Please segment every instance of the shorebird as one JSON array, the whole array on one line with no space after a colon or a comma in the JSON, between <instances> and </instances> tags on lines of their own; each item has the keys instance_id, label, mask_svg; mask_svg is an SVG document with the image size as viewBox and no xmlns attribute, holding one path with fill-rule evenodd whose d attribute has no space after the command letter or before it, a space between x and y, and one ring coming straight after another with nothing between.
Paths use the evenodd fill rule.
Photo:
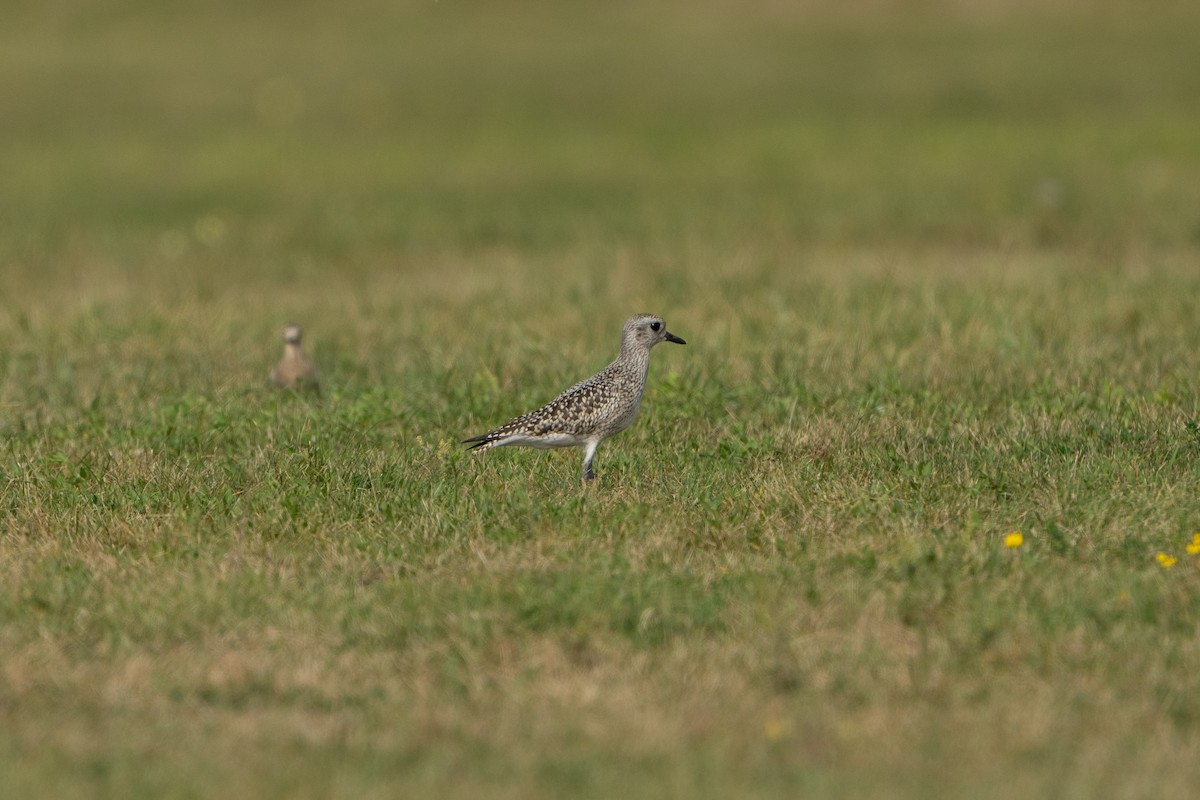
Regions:
<instances>
[{"instance_id":1,"label":"shorebird","mask_svg":"<svg viewBox=\"0 0 1200 800\"><path fill-rule=\"evenodd\" d=\"M592 465L597 447L603 440L626 429L637 417L647 377L651 349L662 341L685 344L684 340L670 333L661 317L650 314L635 314L624 324L620 353L614 361L595 375L570 387L551 402L536 410L520 416L489 432L463 440L478 452L499 446L518 445L544 449L575 446L583 447L582 480L585 487L596 479Z\"/></svg>"},{"instance_id":2,"label":"shorebird","mask_svg":"<svg viewBox=\"0 0 1200 800\"><path fill-rule=\"evenodd\" d=\"M298 325L290 324L284 327L284 352L282 357L270 373L270 380L278 387L286 389L319 391L319 382L315 365L302 351L300 346L302 331Z\"/></svg>"}]
</instances>

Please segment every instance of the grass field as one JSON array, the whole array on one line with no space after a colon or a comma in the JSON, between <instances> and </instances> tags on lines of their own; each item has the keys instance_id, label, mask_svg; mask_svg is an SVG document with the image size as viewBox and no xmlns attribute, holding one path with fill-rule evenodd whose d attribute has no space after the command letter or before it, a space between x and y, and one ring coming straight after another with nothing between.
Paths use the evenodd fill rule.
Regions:
<instances>
[{"instance_id":1,"label":"grass field","mask_svg":"<svg viewBox=\"0 0 1200 800\"><path fill-rule=\"evenodd\" d=\"M9 3L0 44L0 795L17 798L724 798L1191 798L1200 784L1200 555L1187 552L1200 523L1200 7L1186 3L749 3L86 3ZM580 493L578 451L466 453L457 441L529 409L609 361L626 316L659 312L689 346L656 348L640 421L598 451L596 491ZM325 380L320 399L276 394L265 384L283 323L301 322Z\"/></svg>"}]
</instances>

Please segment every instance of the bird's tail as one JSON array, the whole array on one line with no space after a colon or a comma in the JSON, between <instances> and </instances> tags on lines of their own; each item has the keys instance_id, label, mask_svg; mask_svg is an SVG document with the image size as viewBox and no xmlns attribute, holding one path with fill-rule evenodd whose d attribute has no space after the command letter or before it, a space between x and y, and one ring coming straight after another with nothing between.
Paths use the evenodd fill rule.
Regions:
<instances>
[{"instance_id":1,"label":"bird's tail","mask_svg":"<svg viewBox=\"0 0 1200 800\"><path fill-rule=\"evenodd\" d=\"M502 437L494 431L489 432L476 436L462 440L462 443L470 445L468 449L474 451L481 451L489 448L498 442Z\"/></svg>"}]
</instances>

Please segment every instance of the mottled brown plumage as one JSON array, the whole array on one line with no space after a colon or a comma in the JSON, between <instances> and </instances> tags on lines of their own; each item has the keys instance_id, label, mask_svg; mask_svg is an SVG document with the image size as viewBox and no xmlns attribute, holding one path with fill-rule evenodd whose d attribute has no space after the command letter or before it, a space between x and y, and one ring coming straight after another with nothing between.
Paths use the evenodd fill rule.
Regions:
<instances>
[{"instance_id":1,"label":"mottled brown plumage","mask_svg":"<svg viewBox=\"0 0 1200 800\"><path fill-rule=\"evenodd\" d=\"M541 448L580 446L584 448L582 477L585 484L595 479L592 463L596 449L603 440L627 428L637 417L648 371L650 349L663 340L685 345L683 340L669 333L662 318L648 314L635 314L624 325L620 354L614 361L594 376L572 386L545 406L516 418L492 431L464 440L478 451L509 445L517 445Z\"/></svg>"}]
</instances>

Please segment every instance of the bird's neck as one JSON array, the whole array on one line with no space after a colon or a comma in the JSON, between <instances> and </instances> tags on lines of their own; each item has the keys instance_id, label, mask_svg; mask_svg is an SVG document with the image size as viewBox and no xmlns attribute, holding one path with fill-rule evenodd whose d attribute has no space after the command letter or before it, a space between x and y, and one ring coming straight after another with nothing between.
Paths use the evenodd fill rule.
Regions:
<instances>
[{"instance_id":1,"label":"bird's neck","mask_svg":"<svg viewBox=\"0 0 1200 800\"><path fill-rule=\"evenodd\" d=\"M285 342L284 354L285 358L293 359L297 359L301 357L301 351L299 343Z\"/></svg>"},{"instance_id":2,"label":"bird's neck","mask_svg":"<svg viewBox=\"0 0 1200 800\"><path fill-rule=\"evenodd\" d=\"M644 376L648 372L649 360L649 353L648 349L636 344L627 341L623 341L621 350L618 361Z\"/></svg>"}]
</instances>

